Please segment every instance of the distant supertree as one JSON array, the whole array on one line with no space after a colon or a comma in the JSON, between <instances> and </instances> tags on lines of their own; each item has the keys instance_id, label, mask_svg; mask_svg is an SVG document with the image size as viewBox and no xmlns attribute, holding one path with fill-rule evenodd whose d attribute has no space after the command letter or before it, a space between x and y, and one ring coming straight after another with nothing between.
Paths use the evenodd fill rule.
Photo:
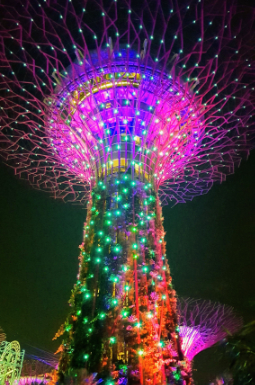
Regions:
<instances>
[{"instance_id":1,"label":"distant supertree","mask_svg":"<svg viewBox=\"0 0 255 385\"><path fill-rule=\"evenodd\" d=\"M1 342L6 340L6 334L5 334L3 329L2 329L0 325L0 344Z\"/></svg>"},{"instance_id":2,"label":"distant supertree","mask_svg":"<svg viewBox=\"0 0 255 385\"><path fill-rule=\"evenodd\" d=\"M190 384L191 378L181 347L175 295L167 262L160 202L175 204L189 200L208 191L215 182L220 182L239 165L242 156L247 156L253 144L254 120L254 11L245 9L233 0L189 0L185 1L135 0L4 0L1 5L0 52L1 70L0 91L2 155L19 176L28 178L34 186L50 191L54 196L73 201L88 202L83 242L80 247L79 272L70 301L71 313L56 335L65 334L60 365L60 379L85 368L109 384Z\"/></svg>"},{"instance_id":3,"label":"distant supertree","mask_svg":"<svg viewBox=\"0 0 255 385\"><path fill-rule=\"evenodd\" d=\"M28 375L33 376L44 372L45 371L49 371L49 367L52 368L56 368L58 363L58 356L52 353L47 351L27 344L23 344L24 347L26 352L25 357L22 374L24 375ZM44 366L42 365L45 365L45 370L44 370Z\"/></svg>"},{"instance_id":4,"label":"distant supertree","mask_svg":"<svg viewBox=\"0 0 255 385\"><path fill-rule=\"evenodd\" d=\"M30 345L25 345L26 349L26 352L22 370L21 375L19 382L19 385L25 385L42 384L51 383L54 376L55 370L58 365L58 358L53 353L34 347Z\"/></svg>"},{"instance_id":5,"label":"distant supertree","mask_svg":"<svg viewBox=\"0 0 255 385\"><path fill-rule=\"evenodd\" d=\"M178 303L179 322L182 349L186 357L191 361L199 352L208 348L227 336L228 334L237 332L242 327L242 319L234 314L233 308L219 303L205 300L201 300L180 298L177 303Z\"/></svg>"}]
</instances>

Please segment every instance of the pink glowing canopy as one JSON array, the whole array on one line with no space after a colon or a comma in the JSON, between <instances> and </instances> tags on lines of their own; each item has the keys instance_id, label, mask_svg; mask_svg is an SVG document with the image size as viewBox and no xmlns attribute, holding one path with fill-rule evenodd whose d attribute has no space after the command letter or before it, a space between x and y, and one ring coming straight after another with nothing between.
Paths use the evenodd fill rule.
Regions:
<instances>
[{"instance_id":1,"label":"pink glowing canopy","mask_svg":"<svg viewBox=\"0 0 255 385\"><path fill-rule=\"evenodd\" d=\"M216 180L221 183L253 146L254 116L254 64L253 15L232 2L214 0L210 2L189 0L185 5L180 2L143 1L117 1L87 0L30 2L22 0L9 5L0 5L2 16L0 48L0 100L1 114L0 133L1 155L14 167L18 176L25 177L35 186L52 192L54 196L70 200L84 201L95 184L112 173L126 172L150 182L160 194L162 201L183 202L208 191Z\"/></svg>"},{"instance_id":2,"label":"pink glowing canopy","mask_svg":"<svg viewBox=\"0 0 255 385\"><path fill-rule=\"evenodd\" d=\"M210 347L228 335L226 333L234 333L239 330L242 324L242 319L234 314L233 308L219 303L214 303L210 301L180 298L178 302L179 323L180 327L180 334L182 342L182 349L186 357L191 360L200 352Z\"/></svg>"}]
</instances>

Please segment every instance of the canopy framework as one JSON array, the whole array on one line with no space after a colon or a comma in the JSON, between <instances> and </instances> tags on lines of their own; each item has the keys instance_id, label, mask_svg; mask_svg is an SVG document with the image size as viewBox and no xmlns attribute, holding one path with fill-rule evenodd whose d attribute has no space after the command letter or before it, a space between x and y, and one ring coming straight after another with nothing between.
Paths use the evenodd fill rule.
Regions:
<instances>
[{"instance_id":1,"label":"canopy framework","mask_svg":"<svg viewBox=\"0 0 255 385\"><path fill-rule=\"evenodd\" d=\"M214 182L222 182L253 146L254 108L254 67L252 59L254 50L252 41L253 31L253 15L232 1L214 1L209 4L190 0L188 5L181 5L170 1L169 6L157 0L150 2L144 1L142 5L135 2L78 1L55 2L46 0L45 4L38 2L16 2L0 6L3 17L1 28L1 126L1 154L15 168L15 172L23 178L27 177L34 186L51 192L54 196L73 201L86 201L97 177L111 167L126 167L127 158L119 155L124 144L124 132L134 163L130 167L150 174L163 202L173 204L189 200L208 191ZM91 93L86 99L83 108L81 101L85 94ZM103 85L107 91L94 92ZM116 143L122 148L116 150L111 147ZM115 130L116 138L106 132ZM120 87L119 82L127 83Z\"/></svg>"},{"instance_id":2,"label":"canopy framework","mask_svg":"<svg viewBox=\"0 0 255 385\"><path fill-rule=\"evenodd\" d=\"M199 352L208 348L227 336L227 332L232 334L238 331L242 325L242 319L234 314L232 307L204 300L197 300L190 298L180 298L178 301L178 308L180 331L180 335L182 339L182 348L186 357L191 361Z\"/></svg>"}]
</instances>

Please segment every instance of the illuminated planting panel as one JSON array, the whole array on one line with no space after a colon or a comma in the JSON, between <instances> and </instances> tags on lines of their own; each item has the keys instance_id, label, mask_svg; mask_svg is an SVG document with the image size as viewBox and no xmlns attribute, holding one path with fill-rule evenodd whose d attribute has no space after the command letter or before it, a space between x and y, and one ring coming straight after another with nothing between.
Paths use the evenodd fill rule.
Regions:
<instances>
[{"instance_id":1,"label":"illuminated planting panel","mask_svg":"<svg viewBox=\"0 0 255 385\"><path fill-rule=\"evenodd\" d=\"M76 65L76 73L69 73L66 77L66 85L60 89L57 87L56 94L47 101L51 107L49 118L49 132L51 143L57 155L69 170L75 173L81 181L95 180L120 171L128 171L144 179L155 181L155 187L159 186L165 179L169 179L180 173L195 151L203 131L200 115L203 108L196 105L191 91L180 83L173 83L171 76L143 68L137 61L130 59L135 53L129 53L129 63L125 65L113 60L110 65L99 68L95 67L86 73ZM124 64L127 59L125 51L114 54L117 58L121 57Z\"/></svg>"}]
</instances>

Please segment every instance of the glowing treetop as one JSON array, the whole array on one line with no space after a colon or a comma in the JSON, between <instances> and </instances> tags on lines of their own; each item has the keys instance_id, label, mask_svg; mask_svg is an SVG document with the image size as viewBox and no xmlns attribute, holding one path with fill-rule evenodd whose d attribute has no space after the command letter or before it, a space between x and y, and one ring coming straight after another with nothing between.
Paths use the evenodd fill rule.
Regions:
<instances>
[{"instance_id":1,"label":"glowing treetop","mask_svg":"<svg viewBox=\"0 0 255 385\"><path fill-rule=\"evenodd\" d=\"M210 347L222 339L227 336L227 332L234 333L240 329L242 325L242 319L234 315L233 308L218 303L214 303L210 301L180 298L178 301L179 323L180 327L180 335L182 339L182 349L185 355L190 361L200 352Z\"/></svg>"},{"instance_id":2,"label":"glowing treetop","mask_svg":"<svg viewBox=\"0 0 255 385\"><path fill-rule=\"evenodd\" d=\"M190 0L186 3L171 1L105 1L101 0L75 1L22 1L0 7L2 18L0 48L0 95L1 117L0 140L3 157L12 165L19 176L28 178L36 187L51 191L57 197L80 201L86 200L93 186L115 173L126 172L149 183L160 193L162 201L183 202L208 191L216 180L220 182L239 164L242 155L247 155L251 146L251 133L254 127L254 65L251 60L254 50L252 13L236 6L235 2Z\"/></svg>"}]
</instances>

